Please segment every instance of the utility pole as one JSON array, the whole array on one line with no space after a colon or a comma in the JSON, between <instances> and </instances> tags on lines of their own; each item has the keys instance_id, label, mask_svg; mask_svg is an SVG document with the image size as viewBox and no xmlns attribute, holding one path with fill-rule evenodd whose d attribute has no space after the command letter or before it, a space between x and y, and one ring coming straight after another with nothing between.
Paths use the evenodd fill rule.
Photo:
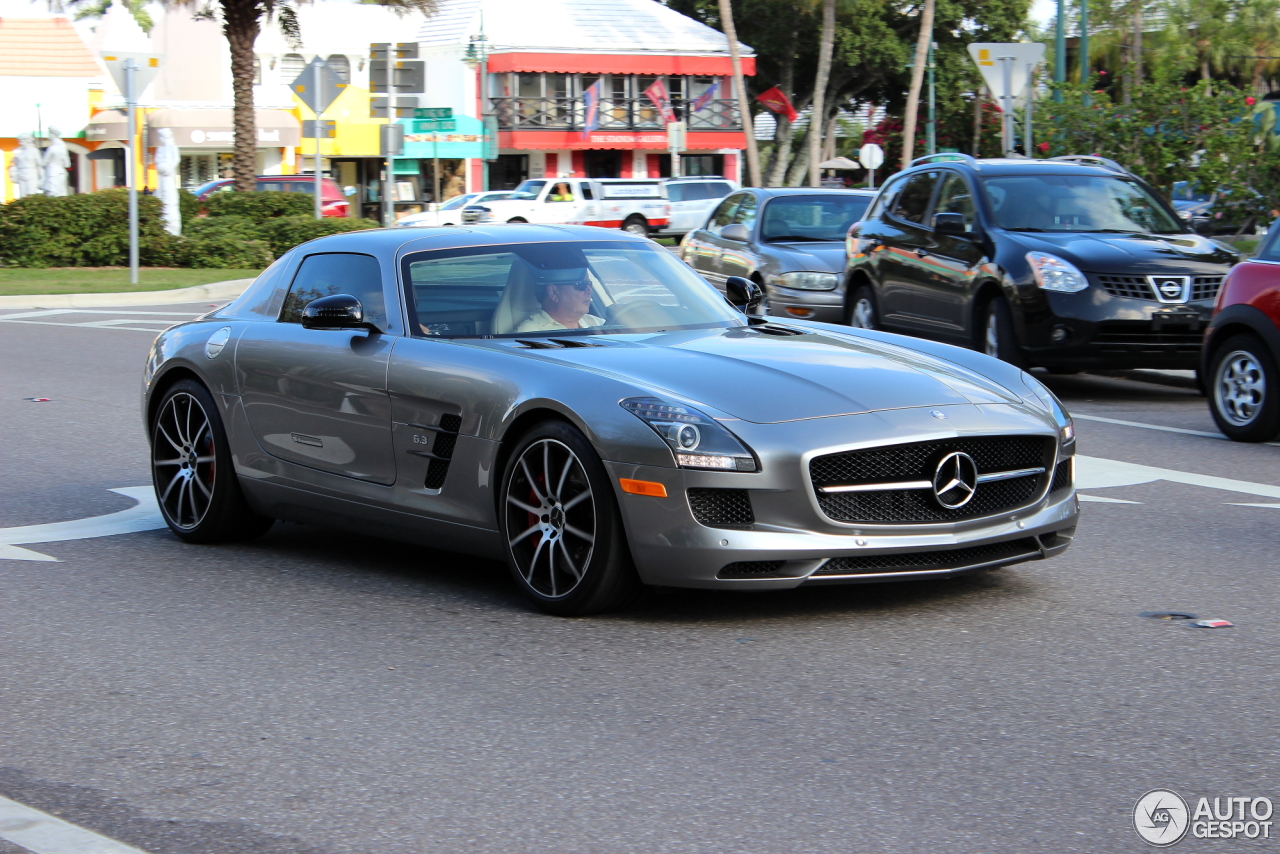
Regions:
<instances>
[{"instance_id":1,"label":"utility pole","mask_svg":"<svg viewBox=\"0 0 1280 854\"><path fill-rule=\"evenodd\" d=\"M316 95L315 125L314 187L314 215L317 220L322 219L322 186L321 153L321 114L322 110L320 97L321 87L321 71L324 65L318 60L312 64L313 74L313 84Z\"/></svg>"},{"instance_id":2,"label":"utility pole","mask_svg":"<svg viewBox=\"0 0 1280 854\"><path fill-rule=\"evenodd\" d=\"M137 112L136 73L138 66L135 58L129 57L124 60L125 94L129 140L129 154L127 162L126 175L128 187L128 222L129 246L130 284L137 284L139 280L139 245L138 200L136 182L136 160L138 153L137 124Z\"/></svg>"},{"instance_id":3,"label":"utility pole","mask_svg":"<svg viewBox=\"0 0 1280 854\"><path fill-rule=\"evenodd\" d=\"M1033 157L1033 118L1035 91L1035 66L1029 64L1027 70L1028 77L1027 81L1026 102L1024 117L1024 152L1027 157Z\"/></svg>"},{"instance_id":4,"label":"utility pole","mask_svg":"<svg viewBox=\"0 0 1280 854\"><path fill-rule=\"evenodd\" d=\"M1066 42L1065 32L1066 0L1057 0L1057 14L1055 28L1055 54L1054 83L1061 84L1066 81L1067 73ZM1055 90L1054 100L1060 103L1063 99L1063 93L1059 90Z\"/></svg>"},{"instance_id":5,"label":"utility pole","mask_svg":"<svg viewBox=\"0 0 1280 854\"><path fill-rule=\"evenodd\" d=\"M1088 16L1088 8L1089 0L1081 0L1080 11L1080 31L1079 42L1080 64L1080 80L1082 85L1087 87L1090 79Z\"/></svg>"}]
</instances>

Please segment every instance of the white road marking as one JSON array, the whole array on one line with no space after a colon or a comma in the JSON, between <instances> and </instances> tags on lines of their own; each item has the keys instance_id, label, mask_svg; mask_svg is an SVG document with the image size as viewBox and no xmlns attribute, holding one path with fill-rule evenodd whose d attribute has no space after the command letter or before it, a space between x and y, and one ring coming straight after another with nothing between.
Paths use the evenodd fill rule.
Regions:
<instances>
[{"instance_id":1,"label":"white road marking","mask_svg":"<svg viewBox=\"0 0 1280 854\"><path fill-rule=\"evenodd\" d=\"M1214 476L1198 474L1120 461L1076 455L1076 485L1078 489L1095 489L1144 484L1161 480L1271 498L1280 499L1280 486L1276 486Z\"/></svg>"},{"instance_id":2,"label":"white road marking","mask_svg":"<svg viewBox=\"0 0 1280 854\"><path fill-rule=\"evenodd\" d=\"M156 334L171 326L201 316L188 312L136 311L125 309L112 310L94 309L45 309L0 315L0 323L6 323L86 328L102 328L145 332ZM63 317L66 315L111 315L112 319L99 319L76 322Z\"/></svg>"},{"instance_id":3,"label":"white road marking","mask_svg":"<svg viewBox=\"0 0 1280 854\"><path fill-rule=\"evenodd\" d=\"M1073 412L1072 418L1077 419L1152 430L1204 437L1220 440L1229 441L1225 435L1216 432L1202 431L1158 425L1077 413ZM1262 443L1275 447L1280 447L1280 443L1272 442L1270 443Z\"/></svg>"},{"instance_id":4,"label":"white road marking","mask_svg":"<svg viewBox=\"0 0 1280 854\"><path fill-rule=\"evenodd\" d=\"M1123 504L1138 505L1144 502L1140 502L1092 495L1077 494L1077 498L1082 502L1108 503L1115 504Z\"/></svg>"},{"instance_id":5,"label":"white road marking","mask_svg":"<svg viewBox=\"0 0 1280 854\"><path fill-rule=\"evenodd\" d=\"M15 801L0 796L0 837L35 854L147 854L143 850L130 846Z\"/></svg>"},{"instance_id":6,"label":"white road marking","mask_svg":"<svg viewBox=\"0 0 1280 854\"><path fill-rule=\"evenodd\" d=\"M1269 508L1280 509L1280 504L1268 503L1242 503L1226 502L1232 506L1240 506L1262 508Z\"/></svg>"},{"instance_id":7,"label":"white road marking","mask_svg":"<svg viewBox=\"0 0 1280 854\"><path fill-rule=\"evenodd\" d=\"M189 317L200 316L189 312L172 312L118 309L111 310L97 309L73 309L45 309L7 314L0 314L0 320L11 320L70 314L125 315L176 317Z\"/></svg>"},{"instance_id":8,"label":"white road marking","mask_svg":"<svg viewBox=\"0 0 1280 854\"><path fill-rule=\"evenodd\" d=\"M50 561L57 561L53 557L17 547L24 544L57 542L93 538L160 529L166 526L157 504L153 486L138 486L109 490L139 502L133 508L106 515L62 522L0 529L0 559Z\"/></svg>"}]
</instances>

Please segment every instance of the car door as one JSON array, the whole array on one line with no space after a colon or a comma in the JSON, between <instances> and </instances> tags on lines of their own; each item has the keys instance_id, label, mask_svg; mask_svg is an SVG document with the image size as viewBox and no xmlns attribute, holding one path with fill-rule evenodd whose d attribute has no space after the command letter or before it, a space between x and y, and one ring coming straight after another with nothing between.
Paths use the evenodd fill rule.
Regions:
<instances>
[{"instance_id":1,"label":"car door","mask_svg":"<svg viewBox=\"0 0 1280 854\"><path fill-rule=\"evenodd\" d=\"M601 202L596 196L595 190L590 181L578 181L577 184L580 202L580 217L585 224L592 225L599 223L602 218L601 211Z\"/></svg>"},{"instance_id":2,"label":"car door","mask_svg":"<svg viewBox=\"0 0 1280 854\"><path fill-rule=\"evenodd\" d=\"M878 257L878 270L881 280L880 306L882 319L891 325L920 329L925 327L920 318L917 300L925 285L932 242L931 230L924 223L938 179L938 171L912 173L885 212L878 237L882 244Z\"/></svg>"},{"instance_id":3,"label":"car door","mask_svg":"<svg viewBox=\"0 0 1280 854\"><path fill-rule=\"evenodd\" d=\"M970 316L969 303L978 269L984 259L983 252L975 241L966 236L940 234L931 229L931 252L923 261L928 264L917 297L917 311L922 321L946 335L957 337L967 334ZM976 211L972 189L960 173L945 171L942 176L936 202L929 216L930 224L938 213L954 213L964 216L967 231L972 232L976 225Z\"/></svg>"},{"instance_id":4,"label":"car door","mask_svg":"<svg viewBox=\"0 0 1280 854\"><path fill-rule=\"evenodd\" d=\"M710 198L709 190L704 182L675 182L667 185L667 190L670 202L670 227L666 230L675 233L686 233L699 227L708 213L707 203Z\"/></svg>"},{"instance_id":5,"label":"car door","mask_svg":"<svg viewBox=\"0 0 1280 854\"><path fill-rule=\"evenodd\" d=\"M744 226L752 237L745 243L721 238L724 245L721 255L719 270L720 279L716 284L721 288L725 279L730 276L750 277L759 266L759 258L755 244L756 224L760 201L753 193L746 193L734 214L733 222Z\"/></svg>"},{"instance_id":6,"label":"car door","mask_svg":"<svg viewBox=\"0 0 1280 854\"><path fill-rule=\"evenodd\" d=\"M382 269L374 256L352 253L325 253L306 256L297 269L277 322L248 324L237 345L236 364L244 411L257 442L264 451L281 460L325 472L382 484L394 483L396 472L392 448L390 400L386 386L388 362L395 338L388 318ZM341 330L304 329L301 325L301 310L313 299L341 292L360 298L367 319L384 332Z\"/></svg>"},{"instance_id":7,"label":"car door","mask_svg":"<svg viewBox=\"0 0 1280 854\"><path fill-rule=\"evenodd\" d=\"M709 281L721 288L724 282L720 272L721 255L728 243L719 236L722 228L732 223L738 206L748 197L748 193L738 193L728 197L716 208L704 226L696 231L686 245L685 260Z\"/></svg>"}]
</instances>

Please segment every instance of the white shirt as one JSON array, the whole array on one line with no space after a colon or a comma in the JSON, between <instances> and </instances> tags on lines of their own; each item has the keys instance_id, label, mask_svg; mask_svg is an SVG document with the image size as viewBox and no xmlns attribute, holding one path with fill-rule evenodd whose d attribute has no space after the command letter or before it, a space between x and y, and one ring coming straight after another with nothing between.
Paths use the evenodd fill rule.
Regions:
<instances>
[{"instance_id":1,"label":"white shirt","mask_svg":"<svg viewBox=\"0 0 1280 854\"><path fill-rule=\"evenodd\" d=\"M544 331L574 328L565 326L543 310L539 310L517 325L515 332L520 333L538 331ZM593 315L587 314L580 318L578 328L598 327L604 324L604 319Z\"/></svg>"}]
</instances>

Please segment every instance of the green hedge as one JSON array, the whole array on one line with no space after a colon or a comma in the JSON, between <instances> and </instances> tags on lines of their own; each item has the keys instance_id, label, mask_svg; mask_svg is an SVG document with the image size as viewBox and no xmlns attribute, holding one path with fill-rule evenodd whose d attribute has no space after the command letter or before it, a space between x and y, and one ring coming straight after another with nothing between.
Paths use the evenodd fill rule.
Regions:
<instances>
[{"instance_id":1,"label":"green hedge","mask_svg":"<svg viewBox=\"0 0 1280 854\"><path fill-rule=\"evenodd\" d=\"M158 198L148 195L139 195L140 263L145 266L168 266L202 268L261 268L299 243L330 234L379 226L372 220L337 218L314 219L310 194L279 192L219 192L206 201L207 216L200 216L201 203L185 191L180 194L184 233L176 238L163 230ZM32 196L0 206L0 265L26 267L124 266L128 263L127 190L115 189L63 197Z\"/></svg>"}]
</instances>

